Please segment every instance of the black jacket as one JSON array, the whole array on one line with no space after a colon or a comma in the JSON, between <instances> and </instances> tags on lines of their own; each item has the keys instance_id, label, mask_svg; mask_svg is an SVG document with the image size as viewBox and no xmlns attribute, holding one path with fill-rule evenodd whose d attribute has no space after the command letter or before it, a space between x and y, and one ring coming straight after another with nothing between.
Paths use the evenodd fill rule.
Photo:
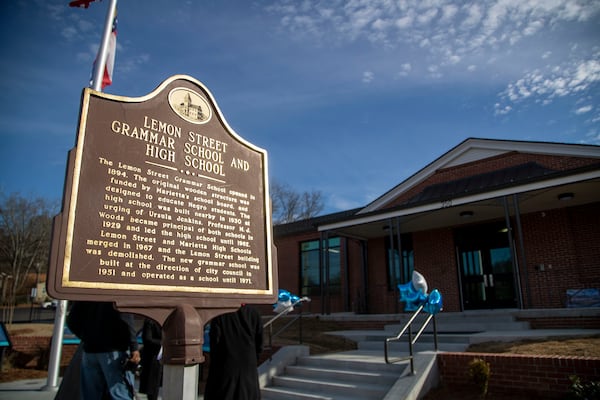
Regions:
<instances>
[{"instance_id":1,"label":"black jacket","mask_svg":"<svg viewBox=\"0 0 600 400\"><path fill-rule=\"evenodd\" d=\"M68 328L82 341L84 351L88 353L97 353L115 351L133 351L138 350L138 346L135 329L133 322L133 316L130 314L124 314L115 309L112 303L106 302L76 302L73 306L66 320Z\"/></svg>"},{"instance_id":2,"label":"black jacket","mask_svg":"<svg viewBox=\"0 0 600 400\"><path fill-rule=\"evenodd\" d=\"M248 306L242 306L238 311L217 316L211 321L210 332L210 366L204 394L204 400L257 400L261 398L258 376L258 359L262 350L263 340L263 328L260 314L254 309Z\"/></svg>"}]
</instances>

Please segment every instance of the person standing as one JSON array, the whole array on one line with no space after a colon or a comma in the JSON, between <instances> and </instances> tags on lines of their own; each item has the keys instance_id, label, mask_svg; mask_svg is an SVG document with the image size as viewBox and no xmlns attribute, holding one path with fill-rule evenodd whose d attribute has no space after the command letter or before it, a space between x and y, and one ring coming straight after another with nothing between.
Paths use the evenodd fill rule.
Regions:
<instances>
[{"instance_id":1,"label":"person standing","mask_svg":"<svg viewBox=\"0 0 600 400\"><path fill-rule=\"evenodd\" d=\"M89 302L85 301L74 304L67 318L67 326L81 341L83 351L81 360L80 375L80 391L82 400L101 400L106 393L112 400L131 400L134 396L134 379L133 372L127 368L128 361L137 365L140 361L140 355L132 315L121 313L109 302Z\"/></svg>"},{"instance_id":2,"label":"person standing","mask_svg":"<svg viewBox=\"0 0 600 400\"><path fill-rule=\"evenodd\" d=\"M204 400L257 400L261 398L258 376L258 359L263 347L263 328L260 315L257 310L246 305L242 305L236 312L223 314L216 317L211 321L210 330L210 365L204 395Z\"/></svg>"},{"instance_id":3,"label":"person standing","mask_svg":"<svg viewBox=\"0 0 600 400\"><path fill-rule=\"evenodd\" d=\"M153 320L146 318L142 329L142 335L143 347L142 351L140 383L139 392L146 394L148 400L157 400L162 380L162 365L158 357L161 348L162 332L161 326Z\"/></svg>"}]
</instances>

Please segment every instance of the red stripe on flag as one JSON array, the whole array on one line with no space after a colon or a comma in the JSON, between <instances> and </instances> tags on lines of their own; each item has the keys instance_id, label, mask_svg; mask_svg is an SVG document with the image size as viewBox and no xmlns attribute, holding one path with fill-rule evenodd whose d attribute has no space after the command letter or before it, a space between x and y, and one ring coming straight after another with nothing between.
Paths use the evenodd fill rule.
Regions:
<instances>
[{"instance_id":1,"label":"red stripe on flag","mask_svg":"<svg viewBox=\"0 0 600 400\"><path fill-rule=\"evenodd\" d=\"M112 84L113 73L116 50L117 23L117 16L115 10L115 16L113 20L112 29L108 45L107 57L102 80L102 89L111 84Z\"/></svg>"}]
</instances>

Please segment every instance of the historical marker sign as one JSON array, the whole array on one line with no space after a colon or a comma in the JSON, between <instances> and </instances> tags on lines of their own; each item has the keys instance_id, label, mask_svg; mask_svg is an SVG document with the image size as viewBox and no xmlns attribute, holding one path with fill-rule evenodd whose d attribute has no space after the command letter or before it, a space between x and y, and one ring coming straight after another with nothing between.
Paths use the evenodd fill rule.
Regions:
<instances>
[{"instance_id":1,"label":"historical marker sign","mask_svg":"<svg viewBox=\"0 0 600 400\"><path fill-rule=\"evenodd\" d=\"M190 304L211 306L210 298L263 298L272 301L276 294L276 280L267 177L267 153L242 139L228 126L211 94L201 83L190 77L181 75L169 78L150 94L140 98L121 97L84 89L77 145L70 155L63 211L55 220L53 250L48 289L52 296L69 300L90 299L118 300L143 295L155 302L159 298L184 297Z\"/></svg>"}]
</instances>

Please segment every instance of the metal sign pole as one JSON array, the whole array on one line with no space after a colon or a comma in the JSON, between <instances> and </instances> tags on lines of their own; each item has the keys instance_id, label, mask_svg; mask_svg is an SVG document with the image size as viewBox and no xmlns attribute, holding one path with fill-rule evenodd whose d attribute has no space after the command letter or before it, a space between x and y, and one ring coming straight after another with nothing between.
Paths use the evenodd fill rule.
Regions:
<instances>
[{"instance_id":1,"label":"metal sign pole","mask_svg":"<svg viewBox=\"0 0 600 400\"><path fill-rule=\"evenodd\" d=\"M103 36L99 50L93 74L92 89L98 91L102 91L102 80L108 55L108 50L110 37L112 30L113 21L115 16L117 4L117 0L111 0L107 14Z\"/></svg>"},{"instance_id":2,"label":"metal sign pole","mask_svg":"<svg viewBox=\"0 0 600 400\"><path fill-rule=\"evenodd\" d=\"M49 391L58 389L58 379L62 349L62 344L68 303L67 300L61 300L58 305L55 312L55 318L49 363L47 383L41 390ZM102 79L108 55L108 46L117 5L117 0L110 0L109 8L107 14L104 30L103 37L93 73L92 88L98 91L102 91Z\"/></svg>"},{"instance_id":3,"label":"metal sign pole","mask_svg":"<svg viewBox=\"0 0 600 400\"><path fill-rule=\"evenodd\" d=\"M58 378L60 367L60 362L61 356L67 305L67 300L60 300L55 311L55 317L50 356L47 381L46 385L41 389L45 391L52 391L58 389Z\"/></svg>"},{"instance_id":4,"label":"metal sign pole","mask_svg":"<svg viewBox=\"0 0 600 400\"><path fill-rule=\"evenodd\" d=\"M198 388L199 364L189 365L175 365L165 364L163 367L163 398L166 400L198 400Z\"/></svg>"}]
</instances>

